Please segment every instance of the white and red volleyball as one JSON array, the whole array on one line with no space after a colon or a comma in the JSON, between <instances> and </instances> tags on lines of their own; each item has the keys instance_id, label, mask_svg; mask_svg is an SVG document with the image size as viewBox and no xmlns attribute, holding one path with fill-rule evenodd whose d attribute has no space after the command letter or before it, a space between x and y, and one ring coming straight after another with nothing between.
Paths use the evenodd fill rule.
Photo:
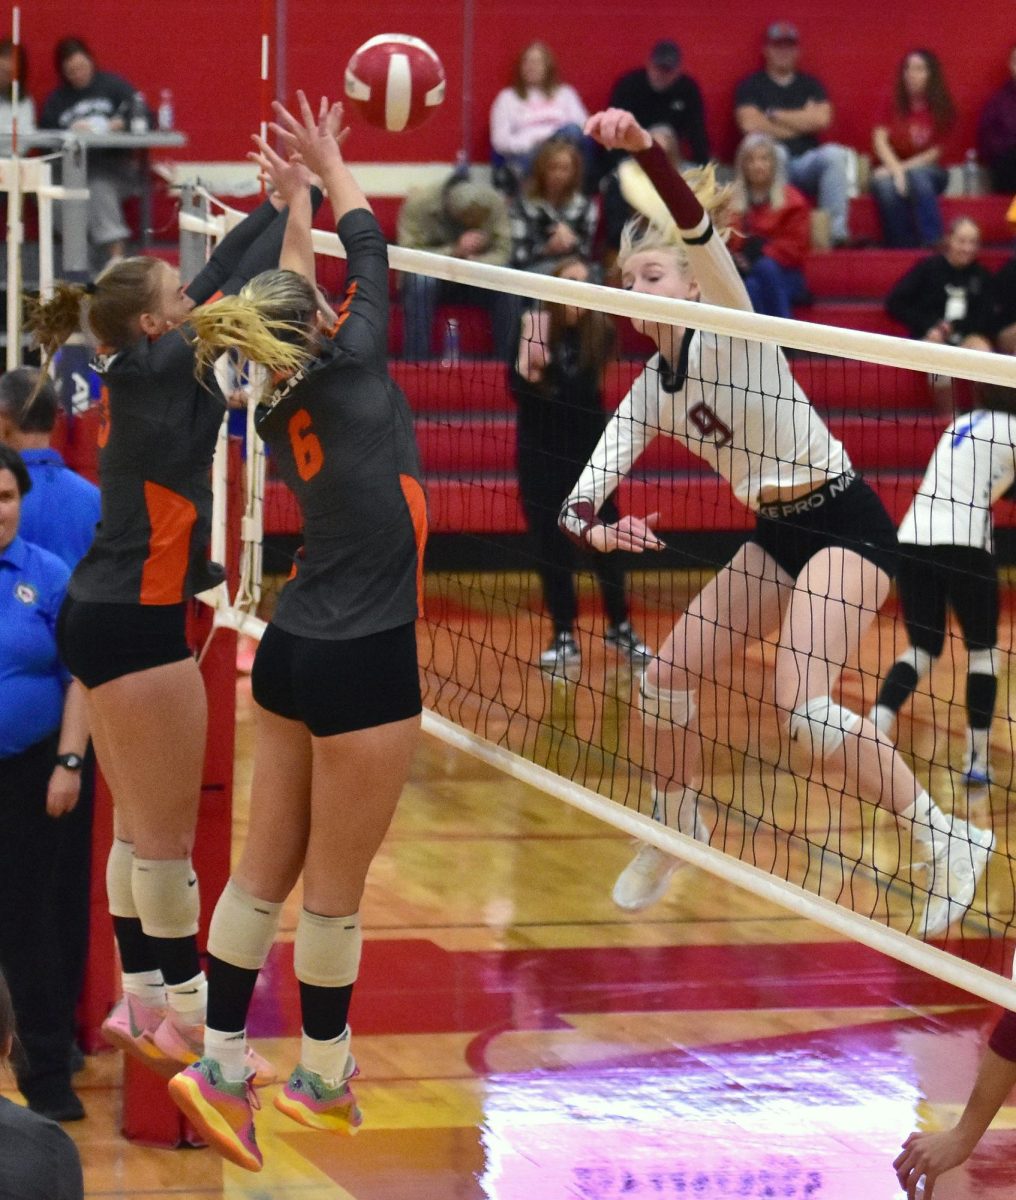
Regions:
<instances>
[{"instance_id":1,"label":"white and red volleyball","mask_svg":"<svg viewBox=\"0 0 1016 1200\"><path fill-rule=\"evenodd\" d=\"M421 39L401 34L382 34L369 39L356 50L350 59L345 71L345 93L365 119L373 125L395 133L416 128L443 102L445 91L445 73L440 59L431 47Z\"/></svg>"}]
</instances>

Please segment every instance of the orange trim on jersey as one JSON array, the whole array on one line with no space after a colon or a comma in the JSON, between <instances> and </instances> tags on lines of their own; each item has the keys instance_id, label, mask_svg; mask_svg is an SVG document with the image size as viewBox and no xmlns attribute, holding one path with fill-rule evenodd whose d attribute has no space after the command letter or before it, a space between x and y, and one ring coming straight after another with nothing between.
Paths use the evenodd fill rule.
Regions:
<instances>
[{"instance_id":1,"label":"orange trim on jersey","mask_svg":"<svg viewBox=\"0 0 1016 1200\"><path fill-rule=\"evenodd\" d=\"M333 337L338 331L348 318L350 307L358 289L358 282L354 280L348 285L344 300L336 311L338 315L336 320L327 332L327 337Z\"/></svg>"},{"instance_id":2,"label":"orange trim on jersey","mask_svg":"<svg viewBox=\"0 0 1016 1200\"><path fill-rule=\"evenodd\" d=\"M169 489L147 480L144 485L145 502L150 524L149 552L142 570L140 604L156 605L179 603L184 599L184 590L190 559L190 537L198 514L193 503Z\"/></svg>"},{"instance_id":3,"label":"orange trim on jersey","mask_svg":"<svg viewBox=\"0 0 1016 1200\"><path fill-rule=\"evenodd\" d=\"M203 306L213 303L219 299L223 298L224 294L221 289L211 295L207 300L203 302Z\"/></svg>"},{"instance_id":4,"label":"orange trim on jersey","mask_svg":"<svg viewBox=\"0 0 1016 1200\"><path fill-rule=\"evenodd\" d=\"M417 553L417 589L418 617L424 617L424 555L428 534L428 520L426 496L420 483L413 477L406 474L400 474L400 484L413 524Z\"/></svg>"},{"instance_id":5,"label":"orange trim on jersey","mask_svg":"<svg viewBox=\"0 0 1016 1200\"><path fill-rule=\"evenodd\" d=\"M101 449L107 445L111 429L110 404L108 388L104 383L101 388L99 404L99 420L96 437L97 445Z\"/></svg>"}]
</instances>

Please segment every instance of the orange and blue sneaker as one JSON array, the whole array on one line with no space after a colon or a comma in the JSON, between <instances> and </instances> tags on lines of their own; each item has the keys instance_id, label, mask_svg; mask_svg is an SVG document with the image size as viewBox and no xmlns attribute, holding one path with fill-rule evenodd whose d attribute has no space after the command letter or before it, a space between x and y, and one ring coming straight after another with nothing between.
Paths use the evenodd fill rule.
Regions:
<instances>
[{"instance_id":1,"label":"orange and blue sneaker","mask_svg":"<svg viewBox=\"0 0 1016 1200\"><path fill-rule=\"evenodd\" d=\"M275 1107L294 1121L314 1129L353 1134L362 1122L362 1115L348 1081L359 1073L351 1058L348 1065L352 1068L339 1085L331 1086L319 1075L298 1064L287 1082L274 1099Z\"/></svg>"},{"instance_id":2,"label":"orange and blue sneaker","mask_svg":"<svg viewBox=\"0 0 1016 1200\"><path fill-rule=\"evenodd\" d=\"M173 1077L169 1084L169 1095L201 1136L226 1159L249 1171L260 1172L263 1165L263 1157L257 1144L254 1123L254 1110L261 1107L252 1085L252 1075L239 1082L230 1082L223 1077L218 1063L211 1059L202 1058Z\"/></svg>"},{"instance_id":3,"label":"orange and blue sneaker","mask_svg":"<svg viewBox=\"0 0 1016 1200\"><path fill-rule=\"evenodd\" d=\"M167 1076L172 1075L179 1066L171 1061L153 1041L154 1034L164 1020L165 1010L161 1007L147 1005L131 993L125 993L112 1009L102 1024L101 1031L106 1041Z\"/></svg>"},{"instance_id":4,"label":"orange and blue sneaker","mask_svg":"<svg viewBox=\"0 0 1016 1200\"><path fill-rule=\"evenodd\" d=\"M162 1055L172 1061L174 1074L182 1066L189 1066L201 1059L204 1053L204 1025L185 1027L180 1025L170 1016L166 1016L151 1036L153 1044ZM273 1065L248 1045L246 1055L246 1064L249 1071L253 1073L253 1086L258 1088L267 1086L277 1081L278 1075Z\"/></svg>"}]
</instances>

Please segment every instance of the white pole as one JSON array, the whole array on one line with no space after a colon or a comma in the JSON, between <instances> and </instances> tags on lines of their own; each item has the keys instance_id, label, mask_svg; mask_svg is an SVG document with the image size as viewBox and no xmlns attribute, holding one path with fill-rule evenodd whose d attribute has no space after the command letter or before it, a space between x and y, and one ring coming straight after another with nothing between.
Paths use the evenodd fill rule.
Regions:
<instances>
[{"instance_id":1,"label":"white pole","mask_svg":"<svg viewBox=\"0 0 1016 1200\"><path fill-rule=\"evenodd\" d=\"M21 259L23 236L23 227L21 221L21 164L18 149L18 109L20 98L20 5L12 8L12 43L14 67L11 92L12 106L12 135L7 220L7 309L6 332L7 336L6 365L8 370L17 368L20 364L21 350Z\"/></svg>"},{"instance_id":2,"label":"white pole","mask_svg":"<svg viewBox=\"0 0 1016 1200\"><path fill-rule=\"evenodd\" d=\"M47 300L52 294L54 282L54 248L53 201L49 194L52 184L52 166L47 162L39 166L37 201L39 228L39 284L40 296Z\"/></svg>"}]
</instances>

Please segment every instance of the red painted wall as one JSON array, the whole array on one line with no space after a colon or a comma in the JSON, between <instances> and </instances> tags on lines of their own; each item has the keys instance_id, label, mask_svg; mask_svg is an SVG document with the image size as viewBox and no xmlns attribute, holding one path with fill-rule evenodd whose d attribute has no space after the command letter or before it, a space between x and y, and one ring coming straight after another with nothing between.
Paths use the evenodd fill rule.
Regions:
<instances>
[{"instance_id":1,"label":"red painted wall","mask_svg":"<svg viewBox=\"0 0 1016 1200\"><path fill-rule=\"evenodd\" d=\"M487 111L522 45L541 36L556 49L564 78L575 85L591 109L603 105L616 76L640 62L655 39L671 36L684 47L686 67L704 87L711 135L720 155L728 158L736 140L731 111L735 81L758 65L761 30L774 15L796 21L803 35L802 67L824 79L836 106L835 138L867 150L871 123L886 93L900 55L911 46L926 46L941 54L961 115L949 156L957 160L971 143L979 106L1004 80L1008 49L1015 35L1009 5L977 0L959 11L953 0L898 0L844 5L841 0L793 0L785 4L745 0L738 4L699 0L669 7L643 0L615 4L599 0L473 0L473 95L469 104L468 145L475 159L487 155ZM274 32L276 0L177 0L157 4L150 0L26 0L22 5L22 36L32 58L32 91L39 100L54 83L51 50L58 37L71 32L90 40L101 64L128 75L153 100L164 85L174 88L178 126L191 136L184 158L239 159L260 119L260 35L264 12ZM286 76L290 86L339 93L346 58L361 41L388 28L428 39L444 60L449 84L445 108L418 132L392 136L358 125L349 156L362 161L450 161L463 141L464 14L467 0L286 0ZM0 27L9 28L10 4L0 4Z\"/></svg>"}]
</instances>

